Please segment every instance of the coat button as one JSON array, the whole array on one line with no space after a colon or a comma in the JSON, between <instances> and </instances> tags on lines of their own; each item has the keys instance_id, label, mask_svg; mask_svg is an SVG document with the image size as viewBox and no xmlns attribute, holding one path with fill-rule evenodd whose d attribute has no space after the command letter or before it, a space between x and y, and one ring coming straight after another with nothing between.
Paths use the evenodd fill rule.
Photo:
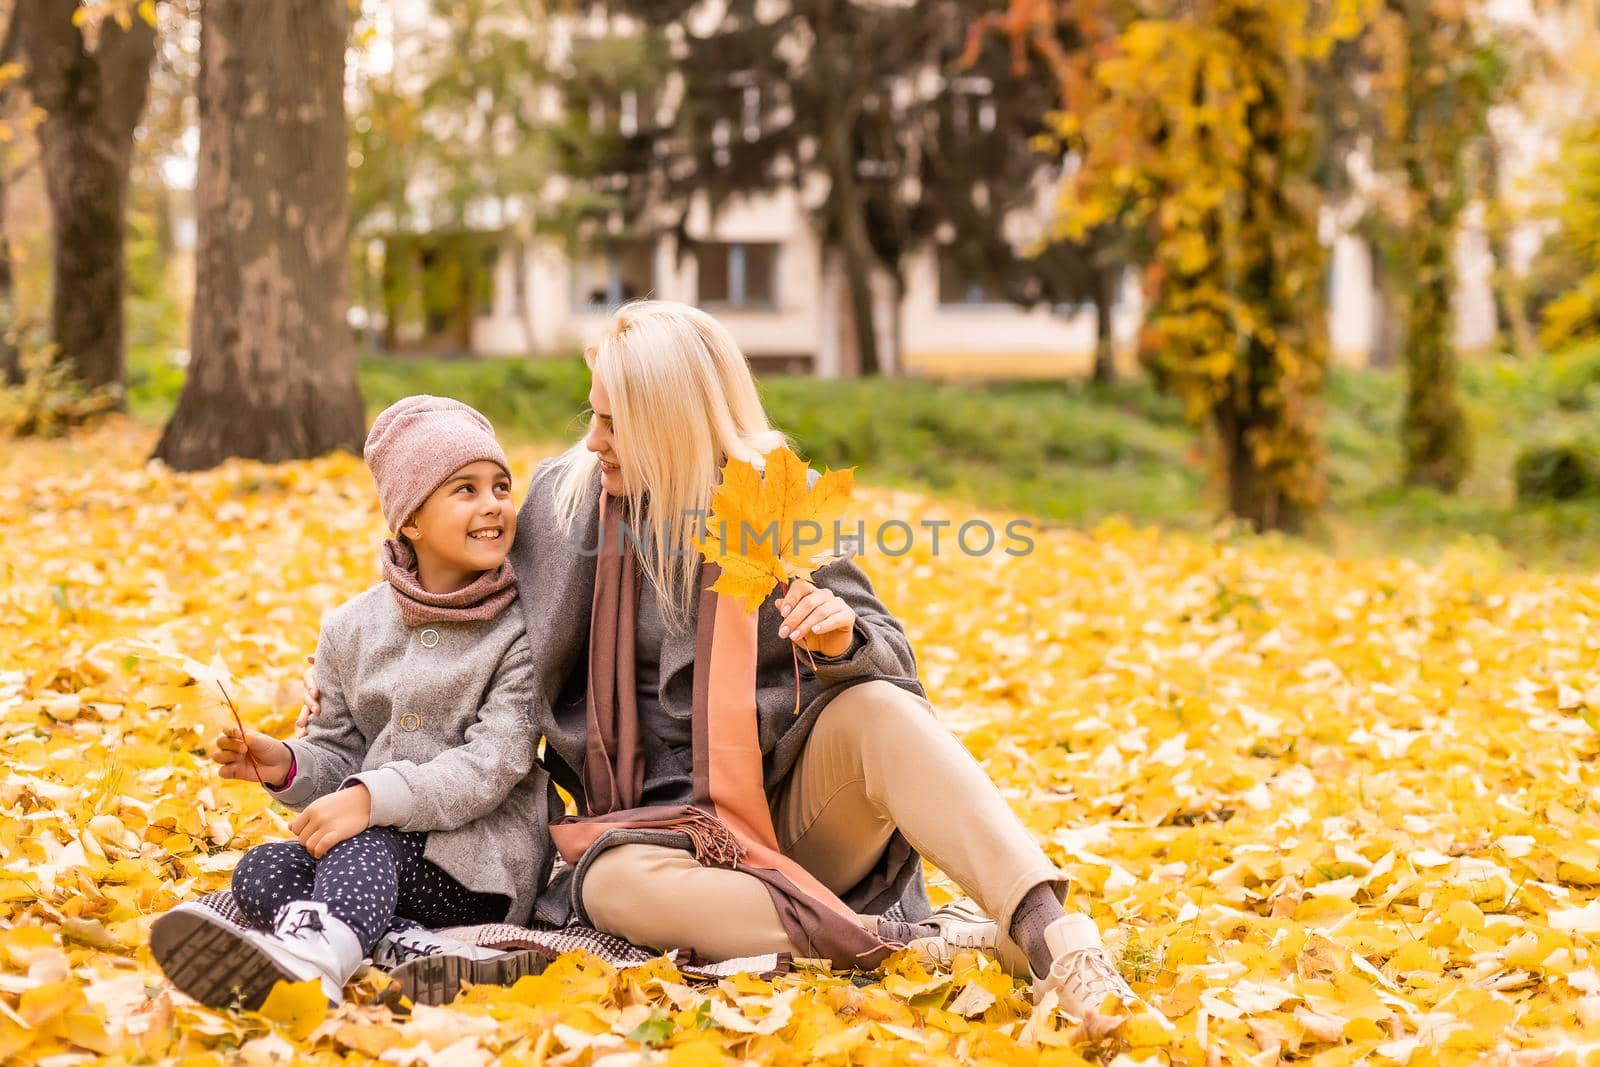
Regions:
<instances>
[{"instance_id":1,"label":"coat button","mask_svg":"<svg viewBox=\"0 0 1600 1067\"><path fill-rule=\"evenodd\" d=\"M439 638L439 632L431 628L423 630L420 635L420 640L423 646L429 648L433 648L438 644Z\"/></svg>"},{"instance_id":2,"label":"coat button","mask_svg":"<svg viewBox=\"0 0 1600 1067\"><path fill-rule=\"evenodd\" d=\"M421 722L420 715L414 712L408 712L401 715L399 722L402 729L407 732L414 732L420 728Z\"/></svg>"}]
</instances>

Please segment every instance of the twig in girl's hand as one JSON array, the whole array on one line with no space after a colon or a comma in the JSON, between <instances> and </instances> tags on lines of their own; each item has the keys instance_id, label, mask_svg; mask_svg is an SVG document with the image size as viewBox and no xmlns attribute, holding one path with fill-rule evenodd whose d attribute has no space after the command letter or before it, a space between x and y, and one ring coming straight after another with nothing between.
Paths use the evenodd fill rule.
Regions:
<instances>
[{"instance_id":1,"label":"twig in girl's hand","mask_svg":"<svg viewBox=\"0 0 1600 1067\"><path fill-rule=\"evenodd\" d=\"M264 780L249 744L241 718L225 687L219 679L214 679L235 720L240 739L244 746L247 757L255 774L258 783L265 784Z\"/></svg>"}]
</instances>

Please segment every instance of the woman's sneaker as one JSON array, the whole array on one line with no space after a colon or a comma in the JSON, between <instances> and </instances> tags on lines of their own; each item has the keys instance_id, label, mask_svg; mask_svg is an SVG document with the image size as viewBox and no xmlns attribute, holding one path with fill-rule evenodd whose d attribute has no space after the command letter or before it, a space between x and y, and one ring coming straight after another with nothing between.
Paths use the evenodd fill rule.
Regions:
<instances>
[{"instance_id":1,"label":"woman's sneaker","mask_svg":"<svg viewBox=\"0 0 1600 1067\"><path fill-rule=\"evenodd\" d=\"M1041 1005L1047 996L1053 994L1061 1010L1081 1021L1089 1038L1098 1039L1112 1032L1144 1005L1126 982L1105 950L1097 927L1088 915L1074 914L1057 919L1045 929L1044 936L1053 958L1052 966L1045 976L1034 975L1033 996L1035 1005Z\"/></svg>"},{"instance_id":2,"label":"woman's sneaker","mask_svg":"<svg viewBox=\"0 0 1600 1067\"><path fill-rule=\"evenodd\" d=\"M997 923L991 919L970 899L961 898L941 906L926 918L916 923L879 922L879 934L902 942L918 953L923 967L943 969L950 967L957 952L972 950L996 956L1000 942L1000 935Z\"/></svg>"},{"instance_id":3,"label":"woman's sneaker","mask_svg":"<svg viewBox=\"0 0 1600 1067\"><path fill-rule=\"evenodd\" d=\"M313 962L274 946L274 937L239 926L205 905L190 902L177 905L151 923L151 953L172 985L201 1004L215 1008L237 1007L252 1011L259 1010L278 981L298 982L326 977Z\"/></svg>"}]
</instances>

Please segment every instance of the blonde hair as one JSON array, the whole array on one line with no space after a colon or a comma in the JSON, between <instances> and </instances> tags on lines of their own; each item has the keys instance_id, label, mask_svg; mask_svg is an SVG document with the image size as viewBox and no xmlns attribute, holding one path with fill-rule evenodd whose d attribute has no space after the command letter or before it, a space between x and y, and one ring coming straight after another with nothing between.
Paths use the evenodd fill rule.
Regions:
<instances>
[{"instance_id":1,"label":"blonde hair","mask_svg":"<svg viewBox=\"0 0 1600 1067\"><path fill-rule=\"evenodd\" d=\"M613 316L601 340L584 352L589 369L608 394L612 410L614 450L627 478L628 515L644 517L644 529L638 530L644 576L654 587L662 619L672 631L683 632L692 620L699 591L700 558L695 547L701 524L695 512L705 512L725 461L730 457L756 463L763 454L788 444L787 437L769 424L746 359L727 329L713 317L692 306L670 301L643 300L624 305ZM598 458L579 440L558 459L553 503L558 521L572 538L578 512L598 476Z\"/></svg>"}]
</instances>

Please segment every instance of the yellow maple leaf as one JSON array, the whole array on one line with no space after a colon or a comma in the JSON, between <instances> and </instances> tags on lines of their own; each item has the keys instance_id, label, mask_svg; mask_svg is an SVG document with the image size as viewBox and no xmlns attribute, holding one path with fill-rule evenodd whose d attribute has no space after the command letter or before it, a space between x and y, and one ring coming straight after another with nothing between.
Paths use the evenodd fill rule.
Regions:
<instances>
[{"instance_id":1,"label":"yellow maple leaf","mask_svg":"<svg viewBox=\"0 0 1600 1067\"><path fill-rule=\"evenodd\" d=\"M762 472L745 460L729 459L722 470L722 480L714 492L705 534L698 546L706 559L718 563L723 571L713 589L738 597L748 610L755 611L773 590L796 578L809 580L816 568L838 557L836 536L853 488L853 468L826 471L810 486L808 465L786 447L765 454Z\"/></svg>"}]
</instances>

